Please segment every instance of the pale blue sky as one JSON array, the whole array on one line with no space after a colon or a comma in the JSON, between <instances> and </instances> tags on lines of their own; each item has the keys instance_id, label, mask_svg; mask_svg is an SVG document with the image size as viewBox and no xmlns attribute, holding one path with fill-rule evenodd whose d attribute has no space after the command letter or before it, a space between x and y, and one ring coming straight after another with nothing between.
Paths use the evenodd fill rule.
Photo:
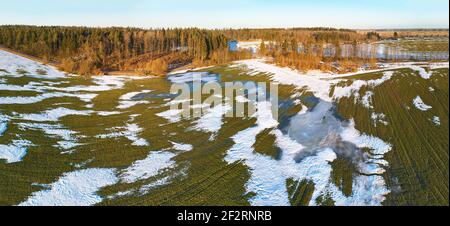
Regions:
<instances>
[{"instance_id":1,"label":"pale blue sky","mask_svg":"<svg viewBox=\"0 0 450 226\"><path fill-rule=\"evenodd\" d=\"M235 28L248 27L309 27L322 26L344 28L449 28L449 0L443 0L314 0L192 0L8 0L1 3L0 12L0 24L66 25L103 26L128 26L149 28L150 27L189 27L220 28L231 27Z\"/></svg>"}]
</instances>

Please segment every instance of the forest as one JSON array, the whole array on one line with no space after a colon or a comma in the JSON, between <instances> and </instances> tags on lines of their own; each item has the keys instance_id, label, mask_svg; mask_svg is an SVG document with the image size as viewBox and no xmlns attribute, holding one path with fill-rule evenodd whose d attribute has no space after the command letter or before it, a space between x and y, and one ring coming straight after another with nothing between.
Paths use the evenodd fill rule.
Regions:
<instances>
[{"instance_id":1,"label":"forest","mask_svg":"<svg viewBox=\"0 0 450 226\"><path fill-rule=\"evenodd\" d=\"M153 68L159 67L160 72L168 70L169 65L165 70L163 66L175 63L182 63L186 61L204 61L213 59L214 52L227 48L227 39L219 32L196 29L170 29L148 30L132 28L98 28L76 27L48 27L26 26L0 26L0 45L33 56L41 58L45 61L56 63L65 71L83 74L100 73L115 70L133 70L138 69L144 71Z\"/></svg>"},{"instance_id":2,"label":"forest","mask_svg":"<svg viewBox=\"0 0 450 226\"><path fill-rule=\"evenodd\" d=\"M381 40L380 34L372 31L360 32L354 30L326 28L259 29L220 29L210 30L194 28L176 29L155 29L121 28L117 27L105 28L47 26L26 26L6 25L0 27L0 45L7 48L42 59L42 61L55 65L64 71L83 75L102 74L117 71L131 71L143 74L164 75L169 71L186 65L201 66L220 64L252 57L252 53L246 50L234 51L228 51L228 42L232 40L263 40L259 55L272 57L276 63L282 66L288 66L303 70L315 69L332 70L332 64L323 61L336 61L353 71L362 63L359 59L325 59L322 48L326 44L337 46L341 44L353 44ZM264 41L269 41L268 46Z\"/></svg>"}]
</instances>

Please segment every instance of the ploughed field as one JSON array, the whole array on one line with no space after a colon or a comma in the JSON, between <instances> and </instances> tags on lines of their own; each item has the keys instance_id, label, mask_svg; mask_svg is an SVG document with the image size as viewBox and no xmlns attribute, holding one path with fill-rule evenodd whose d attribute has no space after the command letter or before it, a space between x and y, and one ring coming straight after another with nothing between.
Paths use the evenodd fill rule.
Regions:
<instances>
[{"instance_id":1,"label":"ploughed field","mask_svg":"<svg viewBox=\"0 0 450 226\"><path fill-rule=\"evenodd\" d=\"M271 205L448 205L449 157L448 99L449 95L448 63L425 63L418 65L413 63L385 64L381 70L342 75L313 72L305 74L272 65L258 59L237 62L227 65L168 75L167 78L122 76L95 76L88 78L65 74L54 69L0 50L0 205ZM234 108L226 101L210 109L189 99L180 102L175 95L170 94L171 85L185 82L192 83L193 77L199 77L204 82L274 82L279 84L278 107L267 100L252 102L245 94L236 97L236 102L257 107L258 113L241 118L224 116ZM181 104L188 103L192 109L205 109L201 116L182 117L181 112L170 109L170 105L176 101ZM278 118L273 117L272 106L280 110Z\"/></svg>"}]
</instances>

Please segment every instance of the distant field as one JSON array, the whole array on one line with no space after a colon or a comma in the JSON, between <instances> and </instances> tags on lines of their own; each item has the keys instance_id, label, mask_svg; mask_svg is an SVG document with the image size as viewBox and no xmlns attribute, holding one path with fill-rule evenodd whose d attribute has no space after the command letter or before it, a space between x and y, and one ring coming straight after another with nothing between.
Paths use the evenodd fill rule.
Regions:
<instances>
[{"instance_id":1,"label":"distant field","mask_svg":"<svg viewBox=\"0 0 450 226\"><path fill-rule=\"evenodd\" d=\"M378 33L384 38L392 38L394 37L394 33L397 32L398 36L401 37L435 37L433 36L448 37L449 33L448 29L444 29L440 30L439 29L435 30L415 30L399 29L397 30L374 30ZM362 33L366 33L372 30L360 30L357 32Z\"/></svg>"},{"instance_id":2,"label":"distant field","mask_svg":"<svg viewBox=\"0 0 450 226\"><path fill-rule=\"evenodd\" d=\"M449 50L449 42L447 38L446 40L440 39L427 39L429 40L421 39L415 39L411 40L405 39L406 40L394 41L382 41L381 43L385 44L391 47L399 47L404 50L408 51L417 52L448 52Z\"/></svg>"}]
</instances>

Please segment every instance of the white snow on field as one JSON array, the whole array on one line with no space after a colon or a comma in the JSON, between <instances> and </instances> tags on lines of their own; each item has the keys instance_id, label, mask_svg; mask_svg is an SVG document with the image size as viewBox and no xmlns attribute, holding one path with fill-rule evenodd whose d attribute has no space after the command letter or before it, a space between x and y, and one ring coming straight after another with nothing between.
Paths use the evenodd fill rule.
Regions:
<instances>
[{"instance_id":1,"label":"white snow on field","mask_svg":"<svg viewBox=\"0 0 450 226\"><path fill-rule=\"evenodd\" d=\"M0 121L0 137L3 136L3 132L4 134L7 129L7 122L5 121Z\"/></svg>"},{"instance_id":2,"label":"white snow on field","mask_svg":"<svg viewBox=\"0 0 450 226\"><path fill-rule=\"evenodd\" d=\"M4 75L16 77L20 77L25 76L37 78L48 79L53 79L65 77L67 76L64 73L59 71L52 67L44 65L35 61L13 54L2 50L0 50L0 68L7 71L7 73L0 70L0 76L4 76ZM41 75L36 71L41 70L46 72L46 75ZM21 71L26 72L25 74L18 73Z\"/></svg>"},{"instance_id":3,"label":"white snow on field","mask_svg":"<svg viewBox=\"0 0 450 226\"><path fill-rule=\"evenodd\" d=\"M9 117L5 116L1 114L0 115L0 137L6 132L9 120Z\"/></svg>"},{"instance_id":4,"label":"white snow on field","mask_svg":"<svg viewBox=\"0 0 450 226\"><path fill-rule=\"evenodd\" d=\"M52 125L48 124L32 123L19 123L18 125L21 130L39 130L43 131L46 135L52 138L59 138L63 140L58 141L56 146L54 147L60 148L64 150L68 150L78 146L81 145L77 143L77 132L64 128L64 126L60 124Z\"/></svg>"},{"instance_id":5,"label":"white snow on field","mask_svg":"<svg viewBox=\"0 0 450 226\"><path fill-rule=\"evenodd\" d=\"M194 124L193 129L199 131L210 133L218 133L221 128L223 124L223 118L228 111L232 110L231 106L227 104L222 104L206 110L206 113L203 114L202 117L195 121Z\"/></svg>"},{"instance_id":6,"label":"white snow on field","mask_svg":"<svg viewBox=\"0 0 450 226\"><path fill-rule=\"evenodd\" d=\"M17 85L3 84L0 83L0 90L7 91L25 91L42 92L34 87L30 87L27 85L21 86Z\"/></svg>"},{"instance_id":7,"label":"white snow on field","mask_svg":"<svg viewBox=\"0 0 450 226\"><path fill-rule=\"evenodd\" d=\"M304 147L276 128L278 122L272 119L270 103L259 103L258 111L264 111L258 115L256 126L240 132L233 137L235 144L227 153L225 159L229 164L239 161L243 161L249 168L251 176L246 185L246 190L257 195L250 199L251 204L257 206L286 206L290 205L286 185L286 180L290 178L300 181L307 180L314 182L315 190L310 205L318 205L317 199L324 195L330 195L337 205L360 205L364 206L381 205L389 191L386 187L383 177L378 175L384 173L384 169L379 165L373 162L363 163L360 166L360 172L364 172L377 175L367 176L359 176L355 177L353 194L348 198L331 182L330 178L332 169L330 163L334 161L337 157L336 153L330 148L324 148L318 151L315 155L304 158L299 164L295 160L295 155L304 149ZM253 146L256 141L256 136L263 131L271 128L275 129L271 132L276 136L276 144L283 152L281 159L278 161L266 156L254 152ZM372 149L374 154L382 154L391 150L391 146L377 138L365 135L361 135L351 124L342 135L356 143L359 147Z\"/></svg>"},{"instance_id":8,"label":"white snow on field","mask_svg":"<svg viewBox=\"0 0 450 226\"><path fill-rule=\"evenodd\" d=\"M312 71L304 73L288 68L283 68L267 63L265 59L251 59L249 60L238 61L230 67L239 67L243 66L255 74L262 73L268 74L273 81L288 85L294 85L300 88L305 88L313 93L316 97L328 102L332 102L333 99L337 100L344 97L350 97L354 94L356 98L359 98L358 90L365 86L373 88L380 85L389 80L393 77L395 69L402 69L407 68L418 71L423 78L427 79L431 77L431 72L429 73L422 67L416 65L416 62L396 63L384 64L382 69L363 71L359 71L354 73L340 74L336 74L324 72ZM354 80L351 86L339 87L335 85L349 77L362 74L374 73L377 72L384 72L383 78L365 81L366 80ZM333 86L335 86L334 95L330 96L330 91Z\"/></svg>"},{"instance_id":9,"label":"white snow on field","mask_svg":"<svg viewBox=\"0 0 450 226\"><path fill-rule=\"evenodd\" d=\"M341 87L336 85L333 96L334 100L338 100L345 97L351 97L353 94L358 99L359 95L358 91L363 87L368 87L373 88L380 85L389 80L393 77L394 73L393 71L387 71L386 73L385 71L383 77L379 79L369 80L359 80L353 81L353 83L349 86ZM371 104L367 101L371 100L373 93L366 93L370 95L363 98L363 103L366 107L371 108Z\"/></svg>"},{"instance_id":10,"label":"white snow on field","mask_svg":"<svg viewBox=\"0 0 450 226\"><path fill-rule=\"evenodd\" d=\"M127 109L133 107L137 105L145 104L149 104L151 102L147 101L120 101L120 103L118 107L116 108L119 109Z\"/></svg>"},{"instance_id":11,"label":"white snow on field","mask_svg":"<svg viewBox=\"0 0 450 226\"><path fill-rule=\"evenodd\" d=\"M116 194L109 197L109 199L114 199L120 197L134 195L145 195L155 188L171 183L176 177L183 177L187 175L187 171L189 164L185 165L180 169L173 159L176 155L176 154L164 150L162 151L150 152L145 159L134 162L131 166L126 169L122 170L120 176L121 182L129 184L133 183L146 181L146 183L139 188L119 192ZM186 144L180 144L172 142L174 149L178 149L177 151L187 152L191 150L193 146Z\"/></svg>"},{"instance_id":12,"label":"white snow on field","mask_svg":"<svg viewBox=\"0 0 450 226\"><path fill-rule=\"evenodd\" d=\"M438 116L434 116L432 120L432 121L435 125L440 126L441 125L441 121L439 117Z\"/></svg>"},{"instance_id":13,"label":"white snow on field","mask_svg":"<svg viewBox=\"0 0 450 226\"><path fill-rule=\"evenodd\" d=\"M61 107L62 108L58 108L45 111L39 114L22 114L17 117L24 120L25 120L41 122L49 121L56 122L60 120L60 118L71 115L86 116L90 115L91 114L95 112L88 110L82 111L78 110L74 110Z\"/></svg>"},{"instance_id":14,"label":"white snow on field","mask_svg":"<svg viewBox=\"0 0 450 226\"><path fill-rule=\"evenodd\" d=\"M372 101L374 100L372 100L374 93L370 91L366 92L366 95L362 97L362 103L364 107L368 109L372 109L373 108Z\"/></svg>"},{"instance_id":15,"label":"white snow on field","mask_svg":"<svg viewBox=\"0 0 450 226\"><path fill-rule=\"evenodd\" d=\"M39 102L49 98L68 97L78 98L82 101L90 103L99 94L89 93L78 93L81 92L94 92L107 91L115 89L122 89L124 86L127 80L143 79L139 77L125 76L93 76L92 81L95 85L86 86L82 85L65 87L60 87L52 86L59 84L68 82L69 81L57 82L31 82L23 87L12 85L0 85L0 90L23 91L31 91L44 93L40 95L32 97L4 97L0 98L0 104L30 104ZM54 91L56 92L49 92Z\"/></svg>"},{"instance_id":16,"label":"white snow on field","mask_svg":"<svg viewBox=\"0 0 450 226\"><path fill-rule=\"evenodd\" d=\"M380 123L386 126L390 124L386 121L386 115L382 113L372 113L371 118L373 121L376 128L377 126L377 124Z\"/></svg>"},{"instance_id":17,"label":"white snow on field","mask_svg":"<svg viewBox=\"0 0 450 226\"><path fill-rule=\"evenodd\" d=\"M96 112L98 115L103 116L109 116L122 114L122 112L116 111L100 111Z\"/></svg>"},{"instance_id":18,"label":"white snow on field","mask_svg":"<svg viewBox=\"0 0 450 226\"><path fill-rule=\"evenodd\" d=\"M235 144L228 152L225 159L229 164L238 161L243 161L250 168L251 177L246 186L247 191L256 193L256 196L249 200L251 204L257 206L286 206L290 205L286 185L286 180L290 178L312 180L315 184L316 191L313 197L313 201L317 199L321 193L325 191L330 185L329 181L331 170L330 162L334 161L337 157L333 150L329 149L325 149L318 152L317 155L306 158L300 163L295 163L294 156L305 147L293 140L288 136L283 134L280 130L275 129L273 133L276 137L276 143L283 151L282 159L278 161L266 156L254 152L253 146L256 141L256 136L266 129L275 128L278 124L277 120L273 120L270 103L266 102L258 103L258 108L257 125L253 127L240 132L233 137Z\"/></svg>"},{"instance_id":19,"label":"white snow on field","mask_svg":"<svg viewBox=\"0 0 450 226\"><path fill-rule=\"evenodd\" d=\"M167 120L171 123L175 123L181 121L181 117L183 112L183 110L169 110L159 113L157 113L156 116L163 118Z\"/></svg>"},{"instance_id":20,"label":"white snow on field","mask_svg":"<svg viewBox=\"0 0 450 226\"><path fill-rule=\"evenodd\" d=\"M28 146L29 147L33 145L30 141L24 140L15 140L10 143L10 144L6 145L4 144L0 144L0 159L2 159L6 160L6 163L13 163L20 162L24 158L27 153Z\"/></svg>"},{"instance_id":21,"label":"white snow on field","mask_svg":"<svg viewBox=\"0 0 450 226\"><path fill-rule=\"evenodd\" d=\"M363 175L359 175L354 178L353 187L353 193L351 197L346 197L340 192L335 190L338 188L334 187L330 188L330 192L331 192L335 201L335 206L380 206L387 199L384 197L390 193L384 180L383 176L377 175L367 176Z\"/></svg>"},{"instance_id":22,"label":"white snow on field","mask_svg":"<svg viewBox=\"0 0 450 226\"><path fill-rule=\"evenodd\" d=\"M123 100L132 100L132 98L140 94L143 94L152 92L152 90L143 90L139 92L131 92L123 95L118 99Z\"/></svg>"},{"instance_id":23,"label":"white snow on field","mask_svg":"<svg viewBox=\"0 0 450 226\"><path fill-rule=\"evenodd\" d=\"M166 170L173 168L177 163L171 159L176 155L169 152L163 151L159 151L157 152L151 152L148 157L142 160L136 161L133 165L128 168L124 170L120 177L123 182L128 183L134 183L138 181L149 179L158 175L162 173Z\"/></svg>"},{"instance_id":24,"label":"white snow on field","mask_svg":"<svg viewBox=\"0 0 450 226\"><path fill-rule=\"evenodd\" d=\"M237 66L244 66L251 71L270 74L271 79L282 84L289 85L293 85L302 88L306 87L310 91L314 93L316 97L320 98L326 101L331 101L329 95L331 87L330 82L321 79L317 76L302 74L289 68L281 68L274 65L268 64L263 61L265 60L256 59L251 60L247 60L241 61L236 62Z\"/></svg>"},{"instance_id":25,"label":"white snow on field","mask_svg":"<svg viewBox=\"0 0 450 226\"><path fill-rule=\"evenodd\" d=\"M432 70L439 69L443 69L447 68L448 70L449 66L449 62L442 62L440 63L431 63L430 65L430 69Z\"/></svg>"},{"instance_id":26,"label":"white snow on field","mask_svg":"<svg viewBox=\"0 0 450 226\"><path fill-rule=\"evenodd\" d=\"M204 83L212 82L216 82L220 79L218 79L218 75L214 74L211 74L207 72L187 72L189 73L173 74L169 75L167 79L171 82L180 84L181 83L191 83L197 81Z\"/></svg>"},{"instance_id":27,"label":"white snow on field","mask_svg":"<svg viewBox=\"0 0 450 226\"><path fill-rule=\"evenodd\" d=\"M373 87L377 86L391 79L393 75L392 71L385 72L383 77L379 79L365 81L363 80L359 80L353 81L352 85L345 87L335 87L334 95L330 96L330 92L331 88L340 82L345 81L343 78L350 77L355 75L373 72L382 72L390 69L377 70L345 74L333 74L314 71L306 73L307 74L288 68L282 68L275 65L267 64L261 59L253 59L251 60L237 61L234 66L245 66L248 70L261 73L268 73L271 79L276 82L287 85L293 85L299 88L305 88L313 93L316 97L328 102L332 102L333 99L339 99L345 97L349 97L364 86Z\"/></svg>"},{"instance_id":28,"label":"white snow on field","mask_svg":"<svg viewBox=\"0 0 450 226\"><path fill-rule=\"evenodd\" d=\"M84 90L87 91L106 91L114 89L122 89L124 86L126 81L133 79L137 80L142 79L142 77L130 76L95 76L93 77L93 81L97 86L98 87L93 86L87 87L89 88Z\"/></svg>"},{"instance_id":29,"label":"white snow on field","mask_svg":"<svg viewBox=\"0 0 450 226\"><path fill-rule=\"evenodd\" d=\"M249 200L252 205L290 205L286 184L286 180L291 178L298 181L308 180L316 184L310 205L318 205L317 201L319 197L328 195L339 205L381 205L389 191L382 175L389 164L382 158L393 148L390 144L376 137L359 132L355 127L354 121L337 133L339 137L367 151L372 158L359 164L359 173L367 174L355 176L353 180L353 194L348 198L331 181L331 163L337 159L337 152L327 147L322 147L311 155L298 162L294 160L307 144L302 144L277 129L278 121L273 119L270 102L259 102L258 113L253 116L258 120L255 126L239 132L232 138L235 143L227 153L225 159L230 164L240 160L249 168L250 178L246 185L246 190L257 194ZM169 183L174 174L167 176L168 172L177 168L177 163L173 160L177 153L192 151L193 145L172 142L173 153L165 150L149 153L145 159L136 161L129 168L122 170L118 179L113 169L89 169L64 174L59 180L49 186L47 190L33 193L23 205L93 205L103 200L95 193L102 188L116 183L120 180L125 183L133 183L145 180L158 179L152 183L143 186L140 191L145 192L152 188ZM250 70L249 74L267 73L272 80L279 83L296 86L300 90L306 89L322 100L330 102L354 95L356 100L361 101L364 107L373 109L373 92L369 91L361 98L359 92L362 87L373 88L391 79L394 75L393 68L410 68L419 72L423 78L428 79L432 76L423 68L412 64L388 65L383 69L342 75L319 72L301 73L297 71L268 64L261 60L255 59L237 62L236 65L246 67ZM27 104L36 103L50 98L65 97L74 97L88 103L92 107L91 101L98 95L93 93L124 88L127 81L142 77L120 76L93 76L92 81L95 85L81 85L66 87L54 87L58 83L32 82L24 86L8 85L0 82L0 90L11 91L35 91L41 95L31 97L0 97L0 104ZM49 137L62 139L55 145L62 149L70 149L77 146L78 133L58 124L18 123L20 129L41 130ZM57 122L63 117L70 115L87 116L93 114L108 116L122 113L117 111L109 112L82 111L68 109L60 107L37 114L18 114L14 119L42 122ZM205 109L207 113L194 121L191 129L211 133L216 134L222 127L225 113L232 108L227 105L221 105L210 109ZM130 120L124 126L110 128L107 134L98 135L97 138L106 139L123 137L131 141L133 146L149 146L149 142L140 136L144 130L137 124L133 122L137 115L131 115ZM253 147L257 136L268 128L276 138L275 144L282 150L281 159L276 160L268 156L256 153ZM24 140L16 140L7 145L0 144L0 159L4 159L9 163L21 161L32 143ZM194 72L169 75L168 80L174 83L192 82L196 77L203 82L218 81L220 76L205 72ZM152 91L144 90L125 94L119 98L119 109L125 109L136 105L150 103L132 99L137 95ZM182 110L170 110L156 114L172 123L181 121ZM346 78L357 74L383 71L383 77L372 80L355 80ZM9 118L0 114L0 136L6 132ZM372 121L387 125L384 114L372 113ZM420 109L429 110L431 107L424 104L420 97L413 102ZM308 109L297 99L296 104L303 106L300 114L309 114ZM24 70L29 66L14 63L10 68L18 67ZM337 83L352 81L348 87L338 87ZM236 97L237 102L250 102L244 97ZM0 69L3 69L4 60L0 50ZM431 121L440 126L440 118L434 117ZM16 68L10 76L19 77ZM203 104L190 108L207 108ZM0 71L0 77L10 75ZM126 195L131 193L125 192L117 195ZM334 93L330 92L334 86Z\"/></svg>"},{"instance_id":30,"label":"white snow on field","mask_svg":"<svg viewBox=\"0 0 450 226\"><path fill-rule=\"evenodd\" d=\"M380 164L376 163L363 163L358 166L359 168L359 173L363 174L364 175L382 175L387 171L382 167L380 167Z\"/></svg>"},{"instance_id":31,"label":"white snow on field","mask_svg":"<svg viewBox=\"0 0 450 226\"><path fill-rule=\"evenodd\" d=\"M166 176L151 183L143 186L139 189L139 192L144 195L147 194L148 194L149 191L156 188L170 183L172 178L170 176Z\"/></svg>"},{"instance_id":32,"label":"white snow on field","mask_svg":"<svg viewBox=\"0 0 450 226\"><path fill-rule=\"evenodd\" d=\"M178 151L186 152L191 151L193 150L193 146L190 144L186 144L171 142L173 146L173 150L174 149Z\"/></svg>"},{"instance_id":33,"label":"white snow on field","mask_svg":"<svg viewBox=\"0 0 450 226\"><path fill-rule=\"evenodd\" d=\"M4 105L23 104L30 104L40 102L46 99L51 97L55 97L55 95L51 95L47 94L48 95L43 94L45 95L41 95L34 97L0 97L0 105Z\"/></svg>"},{"instance_id":34,"label":"white snow on field","mask_svg":"<svg viewBox=\"0 0 450 226\"><path fill-rule=\"evenodd\" d=\"M125 191L122 191L117 193L113 195L108 196L107 199L112 200L122 197L130 196L133 195L133 194L135 190L129 190Z\"/></svg>"},{"instance_id":35,"label":"white snow on field","mask_svg":"<svg viewBox=\"0 0 450 226\"><path fill-rule=\"evenodd\" d=\"M11 91L29 91L42 93L50 89L55 89L50 86L47 85L58 85L66 83L67 81L56 82L48 81L42 81L40 82L29 82L28 84L22 85L2 84L0 84L0 90ZM58 88L62 90L64 89L62 88Z\"/></svg>"},{"instance_id":36,"label":"white snow on field","mask_svg":"<svg viewBox=\"0 0 450 226\"><path fill-rule=\"evenodd\" d=\"M216 66L213 65L211 66L199 67L195 68L181 69L177 70L177 69L168 73L167 75L171 75L182 74L191 72L195 72L201 70L203 70L208 69Z\"/></svg>"},{"instance_id":37,"label":"white snow on field","mask_svg":"<svg viewBox=\"0 0 450 226\"><path fill-rule=\"evenodd\" d=\"M41 93L45 94L33 98L28 101L23 101L22 104L26 104L39 102L45 99L59 97L72 97L81 99L82 101L89 102L97 96L97 94L83 93L78 92L96 92L109 91L115 89L122 89L127 81L132 80L143 79L142 77L124 76L92 76L92 82L96 85L81 85L65 87L57 87L53 85L63 84L69 81L57 82L31 82L23 86L12 85L6 84L0 84L0 90L17 91L32 91ZM51 91L55 91L55 93L49 92ZM9 104L13 104L16 102L12 102ZM11 99L15 97L11 97ZM5 100L5 104L7 104Z\"/></svg>"},{"instance_id":38,"label":"white snow on field","mask_svg":"<svg viewBox=\"0 0 450 226\"><path fill-rule=\"evenodd\" d=\"M193 100L189 99L179 100L175 99L171 100L169 99L167 103L161 106L164 107L170 107L170 109L163 112L157 113L156 116L166 119L170 123L176 123L181 121L183 117L183 113L185 113L183 109L179 109L179 105L182 104L189 103ZM197 106L189 106L192 108L202 108L204 104L201 104Z\"/></svg>"},{"instance_id":39,"label":"white snow on field","mask_svg":"<svg viewBox=\"0 0 450 226\"><path fill-rule=\"evenodd\" d=\"M384 155L392 149L391 145L376 137L360 133L355 128L354 121L348 125L344 125L338 135L341 139L353 143L362 150L370 149L370 156L376 156L377 159L369 159L359 164L359 170L360 176L354 176L353 194L349 197L345 196L340 189L333 184L330 178L332 169L330 164L338 157L333 149L325 147L316 151L314 155L305 158L298 162L294 161L296 157L305 147L276 128L278 122L267 118L263 120L258 119L256 126L240 132L233 137L235 144L228 152L225 159L229 164L241 160L249 168L251 177L246 186L246 190L257 194L249 201L253 205L261 206L270 205L290 205L286 187L286 180L290 178L299 181L308 180L314 182L315 188L310 205L318 205L317 199L322 196L330 196L338 206L345 205L356 205L366 206L381 205L389 191L382 175L388 163L383 160ZM238 66L244 66L251 71L265 73L274 81L284 84L296 86L300 89L306 89L322 100L330 102L337 99L354 95L359 98L359 91L362 86L373 87L378 86L391 79L395 73L390 69L377 70L384 73L383 78L365 81L355 81L348 87L336 87L334 94L330 94L331 87L343 81L345 77L352 76L359 73L342 75L302 73L288 68L282 68L264 63L261 59L236 62ZM263 130L273 128L272 134L276 135L276 144L283 152L281 159L277 161L270 157L253 152L253 146L256 141L256 137ZM366 93L365 97L361 98L364 105L368 108L372 108L372 93ZM382 114L377 114L378 123L384 121L384 117L378 117ZM265 112L270 115L269 107ZM307 112L302 112L298 114L307 114Z\"/></svg>"},{"instance_id":40,"label":"white snow on field","mask_svg":"<svg viewBox=\"0 0 450 226\"><path fill-rule=\"evenodd\" d=\"M133 98L134 97L140 94L148 93L153 92L150 90L144 90L140 92L133 92L122 95L119 99L119 106L116 108L121 109L127 109L137 105L143 104L147 104L151 103L148 101L144 101L132 100Z\"/></svg>"},{"instance_id":41,"label":"white snow on field","mask_svg":"<svg viewBox=\"0 0 450 226\"><path fill-rule=\"evenodd\" d=\"M271 103L269 102L261 102L256 105L258 105L258 110L256 115L257 119L257 123L255 127L249 128L240 132L234 136L232 138L235 144L227 153L225 160L230 164L235 163L233 162L244 160L246 165L251 169L251 177L246 186L248 192L256 192L257 196L250 200L251 204L259 206L266 205L289 205L289 201L287 198L287 192L284 187L286 178L279 175L281 172L277 163L272 160L272 158L254 153L253 145L255 144L257 135L266 130L277 126L278 122L272 118ZM269 169L272 173L267 173Z\"/></svg>"},{"instance_id":42,"label":"white snow on field","mask_svg":"<svg viewBox=\"0 0 450 226\"><path fill-rule=\"evenodd\" d=\"M241 103L248 103L249 101L246 97L242 96L236 96L236 99L235 97L236 102Z\"/></svg>"},{"instance_id":43,"label":"white snow on field","mask_svg":"<svg viewBox=\"0 0 450 226\"><path fill-rule=\"evenodd\" d=\"M108 91L116 89L120 89L124 88L126 82L130 80L135 80L144 79L144 77L130 76L92 76L92 82L96 85L91 85L87 86L83 85L66 87L62 88L56 87L45 87L46 89L59 91L70 92L82 92L80 91L89 92L99 92Z\"/></svg>"},{"instance_id":44,"label":"white snow on field","mask_svg":"<svg viewBox=\"0 0 450 226\"><path fill-rule=\"evenodd\" d=\"M140 138L139 135L144 130L137 124L132 123L128 123L123 127L115 127L111 129L110 130L114 131L111 133L98 135L95 137L103 139L115 138L124 137L131 141L133 146L148 146L150 145L148 141L144 138Z\"/></svg>"},{"instance_id":45,"label":"white snow on field","mask_svg":"<svg viewBox=\"0 0 450 226\"><path fill-rule=\"evenodd\" d=\"M20 204L20 206L87 206L94 205L101 202L103 199L97 193L101 188L112 185L118 182L118 178L116 177L114 169L87 169L63 174L59 179L59 180L50 185L50 189L33 193L26 201Z\"/></svg>"},{"instance_id":46,"label":"white snow on field","mask_svg":"<svg viewBox=\"0 0 450 226\"><path fill-rule=\"evenodd\" d=\"M353 143L359 147L360 148L369 148L371 151L373 155L382 155L386 154L392 150L392 146L391 145L376 137L371 136L363 134L362 134L357 130L355 128L355 124L353 120L352 120L349 126L345 128L345 129L341 134L342 139L349 142Z\"/></svg>"},{"instance_id":47,"label":"white snow on field","mask_svg":"<svg viewBox=\"0 0 450 226\"><path fill-rule=\"evenodd\" d=\"M411 69L420 73L418 74L424 79L430 79L432 76L432 72L427 72L425 68L418 66L410 66Z\"/></svg>"},{"instance_id":48,"label":"white snow on field","mask_svg":"<svg viewBox=\"0 0 450 226\"><path fill-rule=\"evenodd\" d=\"M0 97L0 105L24 104L31 104L40 102L44 100L52 98L67 97L79 98L82 101L86 102L90 102L98 95L96 94L83 94L63 93L58 92L54 93L46 93L36 96L28 97L24 96L12 97Z\"/></svg>"},{"instance_id":49,"label":"white snow on field","mask_svg":"<svg viewBox=\"0 0 450 226\"><path fill-rule=\"evenodd\" d=\"M432 109L432 107L428 105L425 104L420 96L417 96L413 101L413 103L417 109L421 110L422 111L427 111L431 109Z\"/></svg>"},{"instance_id":50,"label":"white snow on field","mask_svg":"<svg viewBox=\"0 0 450 226\"><path fill-rule=\"evenodd\" d=\"M176 100L175 99L173 100L168 99L171 101L168 101L165 105L164 103L163 107L168 107L177 106L184 103L188 103L192 102L192 99Z\"/></svg>"}]
</instances>

